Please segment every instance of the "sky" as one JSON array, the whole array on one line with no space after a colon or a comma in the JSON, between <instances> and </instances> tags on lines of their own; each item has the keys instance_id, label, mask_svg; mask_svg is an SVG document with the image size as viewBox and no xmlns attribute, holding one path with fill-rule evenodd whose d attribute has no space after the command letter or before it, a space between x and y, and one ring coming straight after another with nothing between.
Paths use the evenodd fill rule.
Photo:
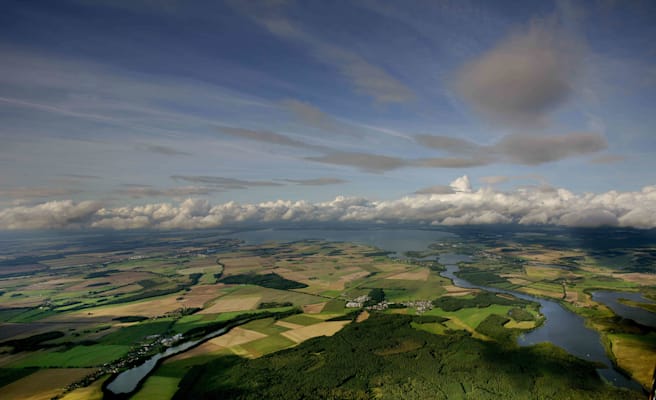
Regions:
<instances>
[{"instance_id":1,"label":"sky","mask_svg":"<svg viewBox=\"0 0 656 400\"><path fill-rule=\"evenodd\" d=\"M0 25L0 229L95 228L203 228L243 222L316 221L414 222L437 225L496 223L656 227L656 27L656 4L652 1L361 1L202 1L96 0L18 1L3 1Z\"/></svg>"}]
</instances>

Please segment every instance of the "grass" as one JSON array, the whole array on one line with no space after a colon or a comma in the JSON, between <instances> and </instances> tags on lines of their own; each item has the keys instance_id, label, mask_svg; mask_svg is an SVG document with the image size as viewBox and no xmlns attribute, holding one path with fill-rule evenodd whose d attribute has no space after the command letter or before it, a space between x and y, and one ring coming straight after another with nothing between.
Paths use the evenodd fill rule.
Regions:
<instances>
[{"instance_id":1,"label":"grass","mask_svg":"<svg viewBox=\"0 0 656 400\"><path fill-rule=\"evenodd\" d=\"M195 315L185 316L179 319L172 327L172 331L175 333L185 333L192 329L196 328L216 322L226 321L234 318L237 316L247 314L257 314L265 312L283 312L293 310L295 307L283 307L279 308L263 309L227 312L219 314Z\"/></svg>"},{"instance_id":2,"label":"grass","mask_svg":"<svg viewBox=\"0 0 656 400\"><path fill-rule=\"evenodd\" d=\"M64 368L83 367L95 367L115 360L125 355L131 346L123 345L98 345L84 346L80 345L64 351L38 351L16 362L13 366L18 367L34 367L49 368L60 367Z\"/></svg>"},{"instance_id":3,"label":"grass","mask_svg":"<svg viewBox=\"0 0 656 400\"><path fill-rule=\"evenodd\" d=\"M273 317L264 319L252 321L242 326L242 328L258 332L269 335L274 335L288 330L289 329L275 324L276 321Z\"/></svg>"},{"instance_id":4,"label":"grass","mask_svg":"<svg viewBox=\"0 0 656 400\"><path fill-rule=\"evenodd\" d=\"M646 388L650 387L652 376L656 362L656 333L653 332L648 335L614 334L607 334L612 346L612 351L619 366L627 371L640 383Z\"/></svg>"},{"instance_id":5,"label":"grass","mask_svg":"<svg viewBox=\"0 0 656 400\"><path fill-rule=\"evenodd\" d=\"M174 320L166 318L151 322L143 322L127 327L122 328L103 337L101 339L102 344L109 345L132 345L142 341L147 337L153 335L160 335L166 333Z\"/></svg>"},{"instance_id":6,"label":"grass","mask_svg":"<svg viewBox=\"0 0 656 400\"><path fill-rule=\"evenodd\" d=\"M428 281L412 280L381 279L374 281L368 281L360 287L372 288L376 287L384 289L387 298L391 301L417 300L420 299L433 299L440 296L446 292L442 287L441 279L430 275Z\"/></svg>"},{"instance_id":7,"label":"grass","mask_svg":"<svg viewBox=\"0 0 656 400\"><path fill-rule=\"evenodd\" d=\"M320 292L320 295L323 296L327 297L334 298L338 297L343 292L340 290L328 290Z\"/></svg>"},{"instance_id":8,"label":"grass","mask_svg":"<svg viewBox=\"0 0 656 400\"><path fill-rule=\"evenodd\" d=\"M515 307L511 306L506 306L494 304L484 308L465 308L452 312L448 312L438 308L428 311L423 315L435 315L448 318L455 317L472 329L474 329L484 320L490 315L494 314L503 315L507 315L508 311Z\"/></svg>"},{"instance_id":9,"label":"grass","mask_svg":"<svg viewBox=\"0 0 656 400\"><path fill-rule=\"evenodd\" d=\"M45 400L54 398L63 392L66 386L79 380L93 372L93 369L73 368L53 368L38 371L6 386L0 388L0 398L5 399L38 400Z\"/></svg>"},{"instance_id":10,"label":"grass","mask_svg":"<svg viewBox=\"0 0 656 400\"><path fill-rule=\"evenodd\" d=\"M102 386L105 381L109 378L109 374L103 378L97 381L86 387L79 388L73 391L66 394L61 400L102 400L104 395L102 391Z\"/></svg>"},{"instance_id":11,"label":"grass","mask_svg":"<svg viewBox=\"0 0 656 400\"><path fill-rule=\"evenodd\" d=\"M260 339L247 343L242 344L241 347L252 355L257 357L258 356L265 355L296 345L296 343L278 334L274 335L271 335L265 338Z\"/></svg>"},{"instance_id":12,"label":"grass","mask_svg":"<svg viewBox=\"0 0 656 400\"><path fill-rule=\"evenodd\" d=\"M418 323L412 322L411 326L416 329L425 331L434 334L444 334L447 329L448 328L444 325L440 323L434 322L436 323Z\"/></svg>"},{"instance_id":13,"label":"grass","mask_svg":"<svg viewBox=\"0 0 656 400\"><path fill-rule=\"evenodd\" d=\"M159 376L154 375L145 380L143 387L130 399L135 400L149 400L153 399L164 400L172 398L178 388L178 384L181 378Z\"/></svg>"},{"instance_id":14,"label":"grass","mask_svg":"<svg viewBox=\"0 0 656 400\"><path fill-rule=\"evenodd\" d=\"M319 320L321 319L314 318L303 314L299 314L297 315L293 315L289 317L282 319L282 321L288 322L299 325L305 326L312 325L323 321Z\"/></svg>"},{"instance_id":15,"label":"grass","mask_svg":"<svg viewBox=\"0 0 656 400\"><path fill-rule=\"evenodd\" d=\"M0 388L31 374L36 372L37 368L0 368Z\"/></svg>"},{"instance_id":16,"label":"grass","mask_svg":"<svg viewBox=\"0 0 656 400\"><path fill-rule=\"evenodd\" d=\"M342 300L335 299L333 300L328 301L322 310L322 312L327 313L341 313L345 312L345 307L346 301Z\"/></svg>"}]
</instances>

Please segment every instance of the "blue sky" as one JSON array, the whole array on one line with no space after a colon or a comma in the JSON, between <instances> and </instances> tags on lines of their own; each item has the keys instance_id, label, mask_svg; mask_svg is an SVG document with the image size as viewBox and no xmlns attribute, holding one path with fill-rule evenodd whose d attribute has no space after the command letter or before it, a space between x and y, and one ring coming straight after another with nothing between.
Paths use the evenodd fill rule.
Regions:
<instances>
[{"instance_id":1,"label":"blue sky","mask_svg":"<svg viewBox=\"0 0 656 400\"><path fill-rule=\"evenodd\" d=\"M202 199L218 205L226 202L255 203L279 200L322 202L341 196L387 201L415 193L438 194L451 191L450 181L466 174L473 189L489 187L504 194L518 190L565 188L575 194L636 191L655 183L656 71L656 4L650 1L521 2L489 1L265 1L257 2L173 1L74 1L6 1L0 19L0 170L0 208L37 205L55 201L94 201L113 207Z\"/></svg>"}]
</instances>

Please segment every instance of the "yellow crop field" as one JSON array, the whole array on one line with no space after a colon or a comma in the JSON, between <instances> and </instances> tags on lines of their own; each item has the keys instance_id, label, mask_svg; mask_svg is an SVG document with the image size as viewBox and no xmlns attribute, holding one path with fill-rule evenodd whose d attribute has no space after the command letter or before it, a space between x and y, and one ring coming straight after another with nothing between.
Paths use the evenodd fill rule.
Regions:
<instances>
[{"instance_id":1,"label":"yellow crop field","mask_svg":"<svg viewBox=\"0 0 656 400\"><path fill-rule=\"evenodd\" d=\"M480 292L478 291L480 290L474 289L462 288L457 286L451 285L446 285L442 287L448 292L444 295L451 296L462 296L471 294Z\"/></svg>"},{"instance_id":2,"label":"yellow crop field","mask_svg":"<svg viewBox=\"0 0 656 400\"><path fill-rule=\"evenodd\" d=\"M213 314L234 311L250 310L256 308L261 298L260 296L240 297L234 296L236 297L223 298L219 299L211 306L200 311L199 314Z\"/></svg>"},{"instance_id":3,"label":"yellow crop field","mask_svg":"<svg viewBox=\"0 0 656 400\"><path fill-rule=\"evenodd\" d=\"M312 314L316 314L320 313L323 309L327 302L323 302L321 303L304 305L303 308L303 312L305 313Z\"/></svg>"},{"instance_id":4,"label":"yellow crop field","mask_svg":"<svg viewBox=\"0 0 656 400\"><path fill-rule=\"evenodd\" d=\"M168 312L172 312L188 305L178 299L176 294L166 297L154 298L150 300L106 306L91 308L62 315L48 319L53 321L72 320L83 320L87 318L94 319L101 317L113 318L128 315L137 315L151 317L162 315Z\"/></svg>"},{"instance_id":5,"label":"yellow crop field","mask_svg":"<svg viewBox=\"0 0 656 400\"><path fill-rule=\"evenodd\" d=\"M319 336L331 336L343 328L347 324L351 321L328 321L312 325L293 329L280 334L295 342L300 343L308 339Z\"/></svg>"},{"instance_id":6,"label":"yellow crop field","mask_svg":"<svg viewBox=\"0 0 656 400\"><path fill-rule=\"evenodd\" d=\"M366 310L364 310L358 315L355 321L357 324L366 320L370 317L370 313Z\"/></svg>"},{"instance_id":7,"label":"yellow crop field","mask_svg":"<svg viewBox=\"0 0 656 400\"><path fill-rule=\"evenodd\" d=\"M612 351L615 356L619 366L629 372L633 378L646 387L650 387L652 376L656 362L656 348L645 340L640 340L640 338L622 334L611 334L607 336L611 339Z\"/></svg>"},{"instance_id":8,"label":"yellow crop field","mask_svg":"<svg viewBox=\"0 0 656 400\"><path fill-rule=\"evenodd\" d=\"M105 380L109 378L109 374L106 377L98 380L90 385L86 387L79 388L73 391L66 394L61 400L102 400L103 398L102 385Z\"/></svg>"},{"instance_id":9,"label":"yellow crop field","mask_svg":"<svg viewBox=\"0 0 656 400\"><path fill-rule=\"evenodd\" d=\"M535 327L535 321L521 321L519 322L511 320L504 325L505 328L514 329L531 329Z\"/></svg>"},{"instance_id":10,"label":"yellow crop field","mask_svg":"<svg viewBox=\"0 0 656 400\"><path fill-rule=\"evenodd\" d=\"M542 280L543 279L556 279L562 272L561 270L554 268L542 267L530 266L525 267L526 273L529 278L534 278Z\"/></svg>"},{"instance_id":11,"label":"yellow crop field","mask_svg":"<svg viewBox=\"0 0 656 400\"><path fill-rule=\"evenodd\" d=\"M301 325L285 321L279 320L280 321L276 321L275 325L290 329L298 329L303 327L303 325Z\"/></svg>"},{"instance_id":12,"label":"yellow crop field","mask_svg":"<svg viewBox=\"0 0 656 400\"><path fill-rule=\"evenodd\" d=\"M267 260L257 256L238 256L240 257L228 258L222 258L218 261L225 266L224 273L225 276L230 275L235 275L244 273L255 270L259 271L263 268L268 264Z\"/></svg>"},{"instance_id":13,"label":"yellow crop field","mask_svg":"<svg viewBox=\"0 0 656 400\"><path fill-rule=\"evenodd\" d=\"M610 276L626 281L630 282L635 283L642 286L656 286L656 274L650 273L614 273Z\"/></svg>"},{"instance_id":14,"label":"yellow crop field","mask_svg":"<svg viewBox=\"0 0 656 400\"><path fill-rule=\"evenodd\" d=\"M194 286L187 292L183 293L184 303L185 307L204 307L209 301L226 294L226 289L224 284L214 284L210 285L198 285Z\"/></svg>"},{"instance_id":15,"label":"yellow crop field","mask_svg":"<svg viewBox=\"0 0 656 400\"><path fill-rule=\"evenodd\" d=\"M220 346L215 344L209 341L202 344L182 353L176 355L170 358L166 359L166 364L195 357L205 356L210 355L217 355L221 353L228 354L225 347Z\"/></svg>"},{"instance_id":16,"label":"yellow crop field","mask_svg":"<svg viewBox=\"0 0 656 400\"><path fill-rule=\"evenodd\" d=\"M80 368L59 368L55 369L43 369L0 388L0 398L7 400L48 400L61 393L67 385L71 384L93 372L96 369Z\"/></svg>"},{"instance_id":17,"label":"yellow crop field","mask_svg":"<svg viewBox=\"0 0 656 400\"><path fill-rule=\"evenodd\" d=\"M405 280L414 280L425 281L428 279L430 271L426 268L420 268L412 271L404 272L387 277L386 279Z\"/></svg>"},{"instance_id":18,"label":"yellow crop field","mask_svg":"<svg viewBox=\"0 0 656 400\"><path fill-rule=\"evenodd\" d=\"M258 332L237 327L229 331L228 333L210 340L209 342L215 345L223 347L229 347L238 345L259 339L261 339L268 336L268 335Z\"/></svg>"}]
</instances>

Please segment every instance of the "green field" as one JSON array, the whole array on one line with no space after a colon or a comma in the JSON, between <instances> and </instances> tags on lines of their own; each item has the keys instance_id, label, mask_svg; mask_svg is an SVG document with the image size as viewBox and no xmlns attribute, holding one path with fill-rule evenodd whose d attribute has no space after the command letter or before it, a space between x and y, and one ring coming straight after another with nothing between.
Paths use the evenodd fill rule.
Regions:
<instances>
[{"instance_id":1,"label":"green field","mask_svg":"<svg viewBox=\"0 0 656 400\"><path fill-rule=\"evenodd\" d=\"M274 334L267 337L243 344L241 347L247 351L251 353L260 354L264 355L287 348L294 346L296 343L278 334Z\"/></svg>"},{"instance_id":2,"label":"green field","mask_svg":"<svg viewBox=\"0 0 656 400\"><path fill-rule=\"evenodd\" d=\"M88 346L80 345L64 351L41 351L35 352L27 357L13 363L12 367L39 367L43 368L54 367L62 367L66 368L77 367L96 367L120 358L126 354L131 346L123 345L94 345Z\"/></svg>"},{"instance_id":3,"label":"green field","mask_svg":"<svg viewBox=\"0 0 656 400\"><path fill-rule=\"evenodd\" d=\"M151 376L145 381L143 386L132 399L135 400L168 399L172 398L178 388L179 378L159 376Z\"/></svg>"},{"instance_id":4,"label":"green field","mask_svg":"<svg viewBox=\"0 0 656 400\"><path fill-rule=\"evenodd\" d=\"M307 315L301 314L299 315L294 315L283 319L282 321L289 322L295 324L306 326L315 324L321 322L321 320Z\"/></svg>"},{"instance_id":5,"label":"green field","mask_svg":"<svg viewBox=\"0 0 656 400\"><path fill-rule=\"evenodd\" d=\"M275 398L293 386L295 390L284 399L298 396L328 398L507 398L509 392L520 398L621 398L618 391L601 385L589 366L547 345L518 350L513 342L518 333L543 322L537 304L483 291L460 296L450 280L439 276L440 266L428 261L390 259L379 249L358 244L305 241L256 245L204 236L198 244L181 233L178 238L136 240L130 250L84 253L77 247L68 248L66 257L45 258L34 273L2 280L0 295L0 335L7 346L0 349L0 387L41 368L98 367L104 377L116 368L114 361L141 348L151 352L150 344L179 333L195 338L226 325L239 327L231 337L209 342L161 364L133 398L172 398L181 379L188 392L190 380L198 378L209 396L231 393L228 397ZM472 255L472 263L461 263L459 275L475 283L548 296L584 318L589 326L599 331L611 357L643 383L650 372L635 361L646 364L656 361L653 330L616 317L610 309L592 301L589 292L598 289L632 290L656 297L656 284L648 286L649 276L622 275L605 261L649 259L650 248L611 250L622 256L604 257L605 250L576 248L560 237L543 236L536 242L531 235L493 236L474 234L435 243L423 255L457 252ZM423 313L412 305L393 304L385 311L368 310L369 320L350 323L363 310L345 307L346 302L371 293L382 294L387 302L426 301L434 308ZM314 325L330 319L350 322L333 337L312 337L324 327ZM620 271L645 270L644 262L640 267L622 266ZM425 371L439 371L445 379L439 379ZM224 243L226 247L214 254L216 243ZM575 370L576 381L562 372ZM340 329L342 325L334 322L324 325ZM276 325L279 320L299 327ZM88 381L89 387L99 392L96 383ZM223 367L226 373L209 369Z\"/></svg>"}]
</instances>

